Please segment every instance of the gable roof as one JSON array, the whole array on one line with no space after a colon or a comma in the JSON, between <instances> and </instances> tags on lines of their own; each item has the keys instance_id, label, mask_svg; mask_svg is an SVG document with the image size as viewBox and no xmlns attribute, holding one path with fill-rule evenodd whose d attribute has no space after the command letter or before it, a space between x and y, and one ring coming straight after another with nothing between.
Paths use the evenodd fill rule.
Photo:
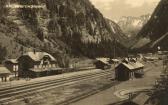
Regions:
<instances>
[{"instance_id":1,"label":"gable roof","mask_svg":"<svg viewBox=\"0 0 168 105\"><path fill-rule=\"evenodd\" d=\"M103 62L105 64L109 64L109 60L111 59L107 58L96 58L96 60Z\"/></svg>"},{"instance_id":2,"label":"gable roof","mask_svg":"<svg viewBox=\"0 0 168 105\"><path fill-rule=\"evenodd\" d=\"M10 62L14 64L17 64L18 63L17 59L7 59L3 62L5 63L6 62Z\"/></svg>"},{"instance_id":3,"label":"gable roof","mask_svg":"<svg viewBox=\"0 0 168 105\"><path fill-rule=\"evenodd\" d=\"M139 62L134 62L136 63L132 62L128 62L128 63L123 62L116 67L116 68L122 65L129 69L130 70L135 70L141 68L145 67L144 66L143 64Z\"/></svg>"},{"instance_id":4,"label":"gable roof","mask_svg":"<svg viewBox=\"0 0 168 105\"><path fill-rule=\"evenodd\" d=\"M5 67L0 67L0 75L3 74L11 74L11 72Z\"/></svg>"},{"instance_id":5,"label":"gable roof","mask_svg":"<svg viewBox=\"0 0 168 105\"><path fill-rule=\"evenodd\" d=\"M32 60L36 61L40 61L43 57L48 56L49 56L52 61L56 61L56 59L51 55L45 52L28 52L22 55L23 56L29 56Z\"/></svg>"}]
</instances>

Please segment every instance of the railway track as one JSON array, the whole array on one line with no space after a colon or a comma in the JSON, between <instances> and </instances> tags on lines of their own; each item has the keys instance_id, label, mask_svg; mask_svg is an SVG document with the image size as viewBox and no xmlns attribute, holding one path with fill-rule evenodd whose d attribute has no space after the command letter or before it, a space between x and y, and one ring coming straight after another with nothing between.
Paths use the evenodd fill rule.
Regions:
<instances>
[{"instance_id":1,"label":"railway track","mask_svg":"<svg viewBox=\"0 0 168 105\"><path fill-rule=\"evenodd\" d=\"M61 80L61 81L65 79L77 78L83 76L87 76L96 74L94 73L89 73L87 74L79 74L75 76L69 77L64 77L60 79L54 79L56 78L52 79L47 79L42 81L30 82L25 84L21 84L14 86L10 86L3 88L5 87L1 88L0 87L0 92L3 91L8 90L12 90L14 88L23 88L27 86L36 85L34 84L38 85L37 84L43 85L42 84L46 85L44 84L51 82L49 83L53 82L57 82ZM109 70L107 71L100 72L102 73L111 72L111 70ZM100 73L95 73L98 74Z\"/></svg>"},{"instance_id":2,"label":"railway track","mask_svg":"<svg viewBox=\"0 0 168 105\"><path fill-rule=\"evenodd\" d=\"M19 100L23 100L23 97L26 97L34 94L35 93L48 90L56 88L63 86L73 85L74 84L84 81L92 80L98 78L108 76L109 76L113 73L110 71L104 71L102 72L94 74L96 73L94 73L79 75L71 77L64 78L60 79L53 80L49 80L36 83L34 83L23 85L12 87L13 88L0 89L0 102L1 104L6 103L8 103L14 101L15 99Z\"/></svg>"},{"instance_id":3,"label":"railway track","mask_svg":"<svg viewBox=\"0 0 168 105\"><path fill-rule=\"evenodd\" d=\"M113 83L106 85L101 88L93 90L90 90L90 91L79 95L75 97L73 97L67 100L56 104L57 105L70 105L70 104L78 101L93 95L105 90L112 87L113 86L120 84L120 82L116 81L113 82Z\"/></svg>"}]
</instances>

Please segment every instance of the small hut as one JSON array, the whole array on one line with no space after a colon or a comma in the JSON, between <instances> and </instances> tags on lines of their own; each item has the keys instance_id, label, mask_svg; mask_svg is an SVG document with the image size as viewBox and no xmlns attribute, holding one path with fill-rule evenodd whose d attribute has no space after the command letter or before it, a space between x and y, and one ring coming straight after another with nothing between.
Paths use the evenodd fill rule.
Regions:
<instances>
[{"instance_id":1,"label":"small hut","mask_svg":"<svg viewBox=\"0 0 168 105\"><path fill-rule=\"evenodd\" d=\"M9 76L11 73L6 67L0 67L0 77L2 80L2 82L6 82L8 80Z\"/></svg>"},{"instance_id":2,"label":"small hut","mask_svg":"<svg viewBox=\"0 0 168 105\"><path fill-rule=\"evenodd\" d=\"M111 64L109 62L109 58L96 58L97 61L95 62L96 68L105 70L106 69L110 69L111 68Z\"/></svg>"},{"instance_id":3,"label":"small hut","mask_svg":"<svg viewBox=\"0 0 168 105\"><path fill-rule=\"evenodd\" d=\"M8 69L9 69L12 74L16 77L18 77L18 64L17 59L5 59L7 60L3 61L3 65Z\"/></svg>"}]
</instances>

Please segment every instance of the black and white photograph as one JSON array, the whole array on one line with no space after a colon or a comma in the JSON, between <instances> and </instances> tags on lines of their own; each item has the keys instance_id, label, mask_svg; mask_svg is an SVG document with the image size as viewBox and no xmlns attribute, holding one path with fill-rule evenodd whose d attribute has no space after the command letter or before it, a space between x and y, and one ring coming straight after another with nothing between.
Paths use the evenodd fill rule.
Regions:
<instances>
[{"instance_id":1,"label":"black and white photograph","mask_svg":"<svg viewBox=\"0 0 168 105\"><path fill-rule=\"evenodd\" d=\"M0 0L0 105L168 105L168 0Z\"/></svg>"}]
</instances>

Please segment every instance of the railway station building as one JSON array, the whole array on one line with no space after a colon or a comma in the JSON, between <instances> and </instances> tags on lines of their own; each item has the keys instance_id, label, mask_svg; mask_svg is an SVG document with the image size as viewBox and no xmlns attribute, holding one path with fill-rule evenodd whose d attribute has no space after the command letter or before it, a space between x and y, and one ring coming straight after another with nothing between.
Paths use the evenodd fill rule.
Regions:
<instances>
[{"instance_id":1,"label":"railway station building","mask_svg":"<svg viewBox=\"0 0 168 105\"><path fill-rule=\"evenodd\" d=\"M18 71L19 77L23 77L26 78L28 77L33 78L45 76L53 75L57 74L61 72L61 68L58 67L58 64L56 59L51 55L45 52L41 52L31 51L33 52L28 52L24 54L18 58L18 64L19 66Z\"/></svg>"},{"instance_id":2,"label":"railway station building","mask_svg":"<svg viewBox=\"0 0 168 105\"><path fill-rule=\"evenodd\" d=\"M125 81L136 78L142 78L144 74L143 68L144 70L144 65L141 63L137 61L135 62L129 59L126 59L122 61L123 62L119 64L115 69L115 76L116 80L123 81Z\"/></svg>"}]
</instances>

